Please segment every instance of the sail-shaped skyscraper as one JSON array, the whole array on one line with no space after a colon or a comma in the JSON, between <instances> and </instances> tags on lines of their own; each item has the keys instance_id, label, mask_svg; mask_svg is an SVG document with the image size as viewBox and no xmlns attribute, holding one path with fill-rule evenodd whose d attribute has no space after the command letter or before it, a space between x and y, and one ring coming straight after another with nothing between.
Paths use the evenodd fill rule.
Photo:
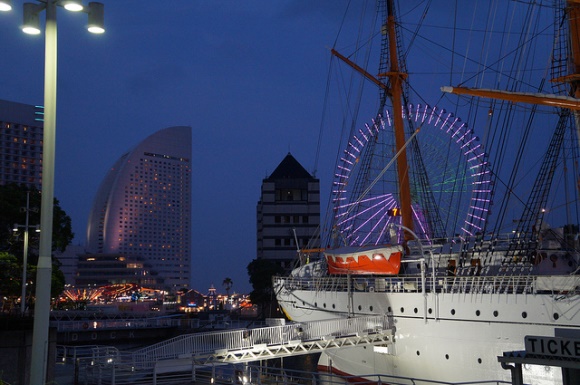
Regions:
<instances>
[{"instance_id":1,"label":"sail-shaped skyscraper","mask_svg":"<svg viewBox=\"0 0 580 385\"><path fill-rule=\"evenodd\" d=\"M108 172L97 193L90 213L87 230L87 252L93 254L117 254L130 261L138 261L140 274L150 275L149 279L141 278L141 282L147 282L152 286L173 290L190 287L191 259L191 167L192 144L191 127L183 126L176 126L163 129L151 135L117 160Z\"/></svg>"}]
</instances>

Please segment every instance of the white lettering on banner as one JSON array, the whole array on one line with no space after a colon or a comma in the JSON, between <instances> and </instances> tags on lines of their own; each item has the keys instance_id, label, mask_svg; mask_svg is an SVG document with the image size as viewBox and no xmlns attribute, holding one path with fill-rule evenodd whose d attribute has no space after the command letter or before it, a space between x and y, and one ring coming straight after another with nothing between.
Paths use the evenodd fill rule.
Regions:
<instances>
[{"instance_id":1,"label":"white lettering on banner","mask_svg":"<svg viewBox=\"0 0 580 385\"><path fill-rule=\"evenodd\" d=\"M533 336L525 336L525 347L526 353L531 354L543 355L570 358L580 358L580 340L578 339L561 338L557 337Z\"/></svg>"}]
</instances>

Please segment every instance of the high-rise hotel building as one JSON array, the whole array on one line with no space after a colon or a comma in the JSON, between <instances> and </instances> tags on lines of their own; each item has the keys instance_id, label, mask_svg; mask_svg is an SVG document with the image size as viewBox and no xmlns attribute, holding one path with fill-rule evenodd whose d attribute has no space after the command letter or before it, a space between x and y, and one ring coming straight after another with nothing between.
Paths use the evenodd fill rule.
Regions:
<instances>
[{"instance_id":1,"label":"high-rise hotel building","mask_svg":"<svg viewBox=\"0 0 580 385\"><path fill-rule=\"evenodd\" d=\"M191 172L192 140L191 127L177 126L163 129L151 135L121 157L112 167L101 184L94 201L89 218L87 232L87 254L117 254L128 260L140 260L139 275L147 274L151 276L146 280L152 286L162 289L176 290L190 287L191 255Z\"/></svg>"},{"instance_id":2,"label":"high-rise hotel building","mask_svg":"<svg viewBox=\"0 0 580 385\"><path fill-rule=\"evenodd\" d=\"M41 188L42 171L43 107L2 100L0 100L0 185L14 183L39 189Z\"/></svg>"}]
</instances>

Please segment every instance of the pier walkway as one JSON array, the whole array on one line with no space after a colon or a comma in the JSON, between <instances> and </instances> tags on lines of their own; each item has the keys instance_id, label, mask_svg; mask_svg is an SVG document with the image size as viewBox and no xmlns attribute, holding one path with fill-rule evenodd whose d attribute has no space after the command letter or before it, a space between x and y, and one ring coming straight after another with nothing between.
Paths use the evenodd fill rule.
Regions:
<instances>
[{"instance_id":1,"label":"pier walkway","mask_svg":"<svg viewBox=\"0 0 580 385\"><path fill-rule=\"evenodd\" d=\"M197 369L210 368L214 371L216 366L237 363L245 363L297 355L316 353L329 349L362 345L373 345L386 347L392 343L392 331L387 316L382 315L299 323L281 324L277 326L198 333L183 335L131 352L121 352L108 349L94 349L89 357L85 359L76 358L76 376L83 377L87 383L135 383L136 377L152 379L154 384L159 376L168 373L189 372L194 379Z\"/></svg>"}]
</instances>

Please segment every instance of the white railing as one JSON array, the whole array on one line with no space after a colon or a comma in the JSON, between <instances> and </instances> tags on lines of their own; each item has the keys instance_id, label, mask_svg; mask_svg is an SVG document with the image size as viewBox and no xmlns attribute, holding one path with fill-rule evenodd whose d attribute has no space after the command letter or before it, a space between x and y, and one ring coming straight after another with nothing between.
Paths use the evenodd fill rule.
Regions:
<instances>
[{"instance_id":1,"label":"white railing","mask_svg":"<svg viewBox=\"0 0 580 385\"><path fill-rule=\"evenodd\" d=\"M119 349L113 346L95 345L85 345L71 346L57 345L56 350L56 360L58 364L74 363L79 359L101 360L105 357L119 356L120 352Z\"/></svg>"},{"instance_id":2,"label":"white railing","mask_svg":"<svg viewBox=\"0 0 580 385\"><path fill-rule=\"evenodd\" d=\"M133 352L133 366L142 367L148 362L166 359L174 359L186 356L192 356L208 354L212 354L218 351L247 349L259 346L265 347L286 344L292 341L311 341L329 337L343 337L363 332L383 330L389 329L387 316L369 316L346 319L338 319L322 321L317 321L251 329L244 329L192 334L181 336Z\"/></svg>"}]
</instances>

